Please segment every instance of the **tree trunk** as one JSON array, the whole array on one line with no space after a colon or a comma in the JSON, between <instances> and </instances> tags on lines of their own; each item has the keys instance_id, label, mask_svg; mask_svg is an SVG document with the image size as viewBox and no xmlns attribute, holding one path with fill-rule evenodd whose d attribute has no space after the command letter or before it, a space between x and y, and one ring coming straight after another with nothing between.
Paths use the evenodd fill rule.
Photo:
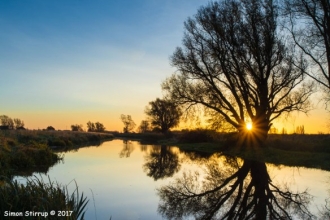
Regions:
<instances>
[{"instance_id":1,"label":"tree trunk","mask_svg":"<svg viewBox=\"0 0 330 220\"><path fill-rule=\"evenodd\" d=\"M261 117L255 118L255 120L253 120L253 126L252 133L253 137L256 141L258 145L262 147L265 146L265 142L267 138L269 129L269 122L264 115Z\"/></svg>"},{"instance_id":2,"label":"tree trunk","mask_svg":"<svg viewBox=\"0 0 330 220\"><path fill-rule=\"evenodd\" d=\"M253 184L255 188L254 200L256 203L256 219L266 219L267 217L267 204L270 204L269 203L268 199L270 195L267 194L270 180L265 163L253 161L251 163L251 175Z\"/></svg>"}]
</instances>

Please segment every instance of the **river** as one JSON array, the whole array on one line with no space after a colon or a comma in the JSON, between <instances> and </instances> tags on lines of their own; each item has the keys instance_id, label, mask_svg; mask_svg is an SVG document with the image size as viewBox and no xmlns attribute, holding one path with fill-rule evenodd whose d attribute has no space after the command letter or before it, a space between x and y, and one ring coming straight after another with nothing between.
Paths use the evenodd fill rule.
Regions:
<instances>
[{"instance_id":1,"label":"river","mask_svg":"<svg viewBox=\"0 0 330 220\"><path fill-rule=\"evenodd\" d=\"M143 145L135 141L114 140L103 143L99 146L93 146L81 148L75 151L65 152L63 161L50 168L47 174L40 175L46 182L49 175L51 180L68 186L69 190L74 190L76 181L79 188L89 199L85 219L110 219L114 220L137 219L164 219L175 218L192 219L205 217L211 213L215 220L224 216L253 215L265 215L269 217L271 214L288 215L295 219L306 218L306 210L314 215L313 218L318 218L324 209L326 202L330 197L330 172L322 170L299 167L290 167L279 165L265 164L265 170L260 162L247 161L237 158L229 158L219 154L208 156L201 156L197 154L181 152L178 148L158 145ZM303 204L302 208L296 205L297 200ZM24 181L23 177L18 177L19 180ZM267 213L263 214L264 209Z\"/></svg>"}]
</instances>

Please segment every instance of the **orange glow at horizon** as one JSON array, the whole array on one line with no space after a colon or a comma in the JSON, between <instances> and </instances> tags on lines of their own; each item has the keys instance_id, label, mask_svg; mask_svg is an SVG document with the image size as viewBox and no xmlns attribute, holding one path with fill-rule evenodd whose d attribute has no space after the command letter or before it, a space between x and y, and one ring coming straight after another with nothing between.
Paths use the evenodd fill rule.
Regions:
<instances>
[{"instance_id":1,"label":"orange glow at horizon","mask_svg":"<svg viewBox=\"0 0 330 220\"><path fill-rule=\"evenodd\" d=\"M141 121L145 119L145 115L143 111L144 104L139 106L135 107L119 106L115 108L108 107L108 108L68 110L64 109L44 110L22 109L18 110L14 109L6 109L1 111L0 115L6 115L12 118L18 118L24 121L25 125L25 128L33 130L34 129L44 129L48 126L52 126L57 130L70 130L72 124L79 124L83 125L83 129L87 129L86 123L89 121L102 123L108 131L117 131L121 132L123 128L123 124L120 118L121 114L130 114L136 124L135 132ZM288 134L292 134L297 126L304 126L305 134L316 134L320 133L329 134L330 130L330 126L329 113L323 109L312 110L309 115L301 114L294 114L290 117L285 118L281 118L273 122L274 133L281 134L283 127ZM179 126L170 130L193 129L200 127L207 128L208 125L204 119L200 124L183 123ZM248 124L252 122L249 119L246 123L246 129L248 130ZM251 129L254 130L253 124L251 124Z\"/></svg>"}]
</instances>

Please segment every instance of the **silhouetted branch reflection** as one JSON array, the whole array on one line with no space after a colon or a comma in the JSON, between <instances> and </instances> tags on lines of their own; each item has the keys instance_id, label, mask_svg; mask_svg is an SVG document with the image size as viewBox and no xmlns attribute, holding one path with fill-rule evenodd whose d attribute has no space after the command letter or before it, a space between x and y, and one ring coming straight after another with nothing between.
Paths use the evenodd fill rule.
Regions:
<instances>
[{"instance_id":1,"label":"silhouetted branch reflection","mask_svg":"<svg viewBox=\"0 0 330 220\"><path fill-rule=\"evenodd\" d=\"M130 157L130 154L134 151L134 147L132 143L130 142L132 141L127 140L123 140L123 148L119 154L120 158L125 157Z\"/></svg>"},{"instance_id":2,"label":"silhouetted branch reflection","mask_svg":"<svg viewBox=\"0 0 330 220\"><path fill-rule=\"evenodd\" d=\"M206 163L205 175L202 175L198 172L184 172L182 177L175 180L172 184L161 187L158 191L160 198L158 210L163 216L169 219L180 219L184 217L193 216L197 219L292 219L295 215L302 219L310 219L312 216L307 207L311 197L307 192L297 193L290 192L287 187L280 188L272 183L267 170L265 163L248 160L240 161L231 159L221 163L219 163L219 158L214 156L209 159Z\"/></svg>"},{"instance_id":3,"label":"silhouetted branch reflection","mask_svg":"<svg viewBox=\"0 0 330 220\"><path fill-rule=\"evenodd\" d=\"M322 219L330 219L330 199L327 199L326 202L326 204L323 208L321 212L321 215Z\"/></svg>"},{"instance_id":4,"label":"silhouetted branch reflection","mask_svg":"<svg viewBox=\"0 0 330 220\"><path fill-rule=\"evenodd\" d=\"M141 152L146 152L148 148L148 146L144 144L140 144L140 148Z\"/></svg>"},{"instance_id":5,"label":"silhouetted branch reflection","mask_svg":"<svg viewBox=\"0 0 330 220\"><path fill-rule=\"evenodd\" d=\"M168 146L163 145L159 147L155 146L150 150L145 157L146 162L143 166L144 171L146 172L148 176L153 177L155 181L156 180L161 179L165 177L170 177L179 170L180 167L178 155Z\"/></svg>"},{"instance_id":6,"label":"silhouetted branch reflection","mask_svg":"<svg viewBox=\"0 0 330 220\"><path fill-rule=\"evenodd\" d=\"M320 213L321 218L324 219L330 219L330 197L328 197L325 201L325 205L321 208ZM329 184L330 182L330 177L328 181L327 182L329 186L330 184ZM330 188L328 191L329 195L330 193Z\"/></svg>"}]
</instances>

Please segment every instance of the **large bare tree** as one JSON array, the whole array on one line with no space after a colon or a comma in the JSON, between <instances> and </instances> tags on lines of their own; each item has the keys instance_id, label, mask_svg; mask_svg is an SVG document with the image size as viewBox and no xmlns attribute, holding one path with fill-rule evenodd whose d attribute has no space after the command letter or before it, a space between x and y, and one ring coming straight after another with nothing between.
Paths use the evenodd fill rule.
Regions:
<instances>
[{"instance_id":1,"label":"large bare tree","mask_svg":"<svg viewBox=\"0 0 330 220\"><path fill-rule=\"evenodd\" d=\"M165 80L162 85L163 89L171 99L188 107L199 105L204 106L206 110L216 113L221 118L234 127L243 135L247 135L246 122L251 120L253 124L252 136L262 144L266 138L272 122L284 113L288 113L295 110L306 111L308 106L308 98L312 91L312 85L303 84L305 65L302 59L300 63L294 63L294 51L290 51L283 38L279 35L277 6L270 0L228 0L224 1L211 3L205 7L201 7L196 15L185 22L185 32L183 40L183 46L176 49L171 59L172 65L177 68L178 72Z\"/></svg>"},{"instance_id":2,"label":"large bare tree","mask_svg":"<svg viewBox=\"0 0 330 220\"><path fill-rule=\"evenodd\" d=\"M315 80L320 84L325 87L327 92L330 92L330 0L285 0L286 4L285 5L284 15L289 21L287 26L292 36L294 42L310 63L310 67L305 73Z\"/></svg>"}]
</instances>

